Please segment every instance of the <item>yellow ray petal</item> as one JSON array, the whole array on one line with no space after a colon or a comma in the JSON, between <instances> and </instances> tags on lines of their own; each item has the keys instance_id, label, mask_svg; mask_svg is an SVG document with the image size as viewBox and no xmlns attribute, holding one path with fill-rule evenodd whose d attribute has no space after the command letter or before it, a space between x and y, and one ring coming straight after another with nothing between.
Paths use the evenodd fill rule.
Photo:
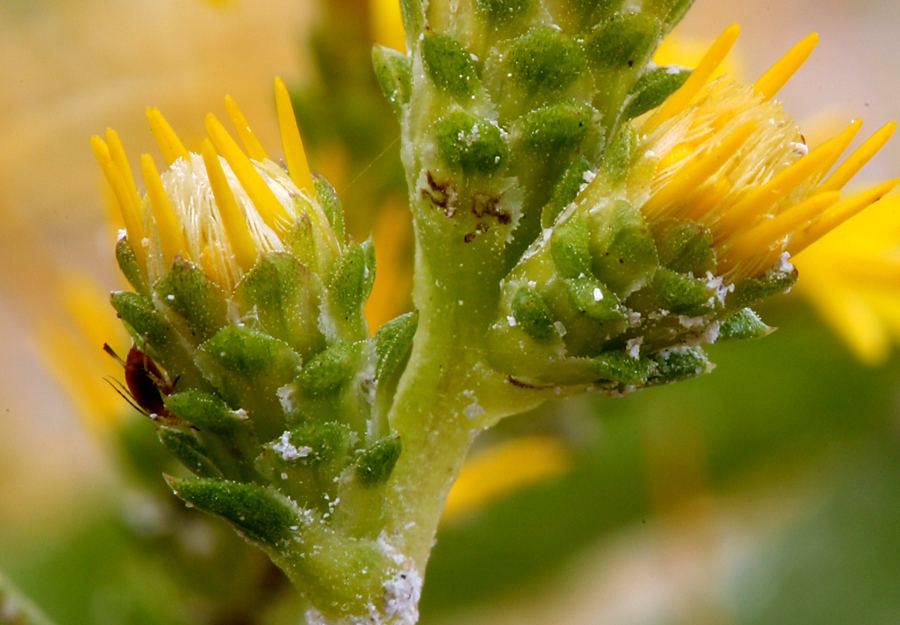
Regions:
<instances>
[{"instance_id":1,"label":"yellow ray petal","mask_svg":"<svg viewBox=\"0 0 900 625\"><path fill-rule=\"evenodd\" d=\"M206 116L206 128L215 147L222 155L247 193L263 220L266 224L278 233L282 234L286 232L291 222L291 218L282 204L254 166L216 117L211 113Z\"/></svg>"},{"instance_id":2,"label":"yellow ray petal","mask_svg":"<svg viewBox=\"0 0 900 625\"><path fill-rule=\"evenodd\" d=\"M225 104L226 110L244 147L251 158L258 161L264 160L268 158L266 153L261 144L250 127L244 115L230 95L225 97Z\"/></svg>"},{"instance_id":3,"label":"yellow ray petal","mask_svg":"<svg viewBox=\"0 0 900 625\"><path fill-rule=\"evenodd\" d=\"M812 32L794 46L780 59L767 70L753 85L754 90L763 96L764 100L769 100L775 95L806 60L818 42L819 38L817 33Z\"/></svg>"},{"instance_id":4,"label":"yellow ray petal","mask_svg":"<svg viewBox=\"0 0 900 625\"><path fill-rule=\"evenodd\" d=\"M209 139L204 139L201 145L201 152L206 168L208 177L225 230L232 248L232 253L238 265L245 271L249 271L256 262L257 250L241 211L229 186L218 156L213 145Z\"/></svg>"},{"instance_id":5,"label":"yellow ray petal","mask_svg":"<svg viewBox=\"0 0 900 625\"><path fill-rule=\"evenodd\" d=\"M74 404L84 422L91 427L105 432L118 422L120 418L128 413L127 405L102 379L98 373L102 368L103 364L101 360L90 353L85 353L88 349L76 334L61 324L48 319L40 323L36 331L37 351L46 370L50 372L64 389L68 397ZM95 349L100 353L100 346Z\"/></svg>"},{"instance_id":6,"label":"yellow ray petal","mask_svg":"<svg viewBox=\"0 0 900 625\"><path fill-rule=\"evenodd\" d=\"M812 219L837 202L840 196L838 191L819 194L809 198L774 217L763 222L740 236L726 254L723 262L719 268L720 273L728 272L742 263L747 262L777 241L792 232L796 228Z\"/></svg>"},{"instance_id":7,"label":"yellow ray petal","mask_svg":"<svg viewBox=\"0 0 900 625\"><path fill-rule=\"evenodd\" d=\"M794 234L788 248L789 253L793 256L799 254L816 241L844 222L860 212L873 203L877 201L900 184L900 177L884 182L834 206L822 215Z\"/></svg>"},{"instance_id":8,"label":"yellow ray petal","mask_svg":"<svg viewBox=\"0 0 900 625\"><path fill-rule=\"evenodd\" d=\"M166 162L171 166L179 157L189 161L189 153L180 140L172 128L163 117L159 109L147 107L146 113L152 133Z\"/></svg>"},{"instance_id":9,"label":"yellow ray petal","mask_svg":"<svg viewBox=\"0 0 900 625\"><path fill-rule=\"evenodd\" d=\"M135 183L132 171L128 162L127 156L118 134L112 128L107 128L106 133L106 143L109 153L111 159L116 165L125 182L129 192L135 205L139 206L140 202Z\"/></svg>"},{"instance_id":10,"label":"yellow ray petal","mask_svg":"<svg viewBox=\"0 0 900 625\"><path fill-rule=\"evenodd\" d=\"M733 24L726 28L712 44L684 84L662 104L642 128L642 133L646 134L684 110L699 91L704 86L731 49L739 34L740 30L739 25Z\"/></svg>"},{"instance_id":11,"label":"yellow ray petal","mask_svg":"<svg viewBox=\"0 0 900 625\"><path fill-rule=\"evenodd\" d=\"M146 252L143 244L144 234L140 210L128 188L124 179L115 163L110 162L105 170L106 177L115 195L121 210L127 236L138 264L142 271L146 274Z\"/></svg>"},{"instance_id":12,"label":"yellow ray petal","mask_svg":"<svg viewBox=\"0 0 900 625\"><path fill-rule=\"evenodd\" d=\"M307 192L310 197L316 198L317 196L305 152L288 91L280 77L275 79L275 91L276 107L280 133L286 161L291 179L298 188Z\"/></svg>"},{"instance_id":13,"label":"yellow ray petal","mask_svg":"<svg viewBox=\"0 0 900 625\"><path fill-rule=\"evenodd\" d=\"M686 197L723 166L735 153L751 135L756 125L754 121L748 121L742 125L709 151L705 154L684 165L673 178L654 194L642 207L644 214L649 217L653 216L673 202Z\"/></svg>"},{"instance_id":14,"label":"yellow ray petal","mask_svg":"<svg viewBox=\"0 0 900 625\"><path fill-rule=\"evenodd\" d=\"M166 266L170 266L174 259L179 253L186 254L186 248L181 228L170 202L152 158L149 154L144 154L141 159L142 171L149 201L158 230L161 248Z\"/></svg>"},{"instance_id":15,"label":"yellow ray petal","mask_svg":"<svg viewBox=\"0 0 900 625\"><path fill-rule=\"evenodd\" d=\"M716 238L720 240L739 230L752 225L752 221L769 210L806 180L827 171L847 146L853 135L848 132L856 122L838 136L810 152L773 177L766 183L750 192L727 211L716 226Z\"/></svg>"},{"instance_id":16,"label":"yellow ray petal","mask_svg":"<svg viewBox=\"0 0 900 625\"><path fill-rule=\"evenodd\" d=\"M449 493L441 522L448 522L526 486L552 478L568 471L572 464L571 455L560 441L548 436L534 436L500 444L467 460Z\"/></svg>"},{"instance_id":17,"label":"yellow ray petal","mask_svg":"<svg viewBox=\"0 0 900 625\"><path fill-rule=\"evenodd\" d=\"M394 0L370 0L370 14L372 33L376 42L382 45L393 48L401 52L406 52L405 35L399 3Z\"/></svg>"},{"instance_id":18,"label":"yellow ray petal","mask_svg":"<svg viewBox=\"0 0 900 625\"><path fill-rule=\"evenodd\" d=\"M867 304L861 294L853 290L845 288L828 277L812 276L808 269L797 285L813 302L826 321L845 341L857 358L870 366L874 366L884 361L888 357L890 341L885 328L872 309Z\"/></svg>"},{"instance_id":19,"label":"yellow ray petal","mask_svg":"<svg viewBox=\"0 0 900 625\"><path fill-rule=\"evenodd\" d=\"M877 131L849 156L845 160L819 187L820 191L840 190L881 148L891 136L897 127L897 122L891 121Z\"/></svg>"},{"instance_id":20,"label":"yellow ray petal","mask_svg":"<svg viewBox=\"0 0 900 625\"><path fill-rule=\"evenodd\" d=\"M96 159L102 170L105 173L107 167L112 161L108 147L102 138L94 134L89 140L91 147Z\"/></svg>"}]
</instances>

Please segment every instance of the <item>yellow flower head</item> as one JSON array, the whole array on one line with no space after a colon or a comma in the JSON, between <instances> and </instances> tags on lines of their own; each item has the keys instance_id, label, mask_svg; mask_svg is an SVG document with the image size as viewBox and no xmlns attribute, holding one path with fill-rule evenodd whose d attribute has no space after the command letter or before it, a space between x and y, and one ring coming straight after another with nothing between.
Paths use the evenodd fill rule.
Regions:
<instances>
[{"instance_id":1,"label":"yellow flower head","mask_svg":"<svg viewBox=\"0 0 900 625\"><path fill-rule=\"evenodd\" d=\"M772 97L807 58L818 40L814 33L803 39L752 85L743 85L725 76L709 81L738 36L739 28L733 24L713 43L684 85L638 127L639 149L656 166L649 186L631 191L645 216L654 223L670 218L695 221L710 231L717 262L717 273L732 282L762 274L777 263L784 253L797 254L823 235L894 188L900 180L890 180L852 198L840 202L840 189L888 139L897 125L892 122L874 134L824 181L825 176L852 140L862 123L858 119L832 139L810 151L798 127Z\"/></svg>"},{"instance_id":2,"label":"yellow flower head","mask_svg":"<svg viewBox=\"0 0 900 625\"><path fill-rule=\"evenodd\" d=\"M139 267L151 283L163 275L176 257L199 264L208 277L228 291L253 267L259 254L284 250L299 222L311 223L319 255L333 256L339 244L320 205L287 90L279 78L275 84L278 117L287 170L270 160L233 99L226 97L226 107L244 151L212 113L206 117L207 138L202 141L200 154L189 152L156 108L146 110L150 126L169 168L160 175L150 154L143 155L140 162L147 195L140 197L121 142L114 130L107 130L105 140L97 136L91 138L94 153L119 203L127 236Z\"/></svg>"}]
</instances>

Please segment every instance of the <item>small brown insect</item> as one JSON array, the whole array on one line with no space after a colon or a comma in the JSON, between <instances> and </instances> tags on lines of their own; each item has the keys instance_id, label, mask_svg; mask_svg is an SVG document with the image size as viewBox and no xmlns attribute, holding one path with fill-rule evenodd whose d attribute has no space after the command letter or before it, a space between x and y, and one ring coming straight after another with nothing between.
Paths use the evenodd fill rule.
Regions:
<instances>
[{"instance_id":1,"label":"small brown insect","mask_svg":"<svg viewBox=\"0 0 900 625\"><path fill-rule=\"evenodd\" d=\"M156 365L150 357L133 345L124 361L108 344L104 344L104 350L114 358L124 369L125 385L112 386L136 409L151 417L155 416L169 418L174 417L165 406L163 396L173 393L177 379L173 381Z\"/></svg>"}]
</instances>

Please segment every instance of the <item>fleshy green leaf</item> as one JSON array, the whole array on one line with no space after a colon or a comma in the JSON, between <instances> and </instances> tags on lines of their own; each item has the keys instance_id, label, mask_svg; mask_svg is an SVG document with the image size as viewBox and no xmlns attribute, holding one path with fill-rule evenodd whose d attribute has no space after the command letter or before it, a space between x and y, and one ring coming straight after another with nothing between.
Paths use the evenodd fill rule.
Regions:
<instances>
[{"instance_id":1,"label":"fleshy green leaf","mask_svg":"<svg viewBox=\"0 0 900 625\"><path fill-rule=\"evenodd\" d=\"M415 311L400 316L383 324L374 335L376 358L375 374L378 381L390 376L396 369L409 351L418 326L418 315Z\"/></svg>"},{"instance_id":2,"label":"fleshy green leaf","mask_svg":"<svg viewBox=\"0 0 900 625\"><path fill-rule=\"evenodd\" d=\"M357 463L356 472L357 479L366 486L372 487L384 482L388 479L402 451L402 444L400 438L391 436L382 439L366 449L361 455Z\"/></svg>"}]
</instances>

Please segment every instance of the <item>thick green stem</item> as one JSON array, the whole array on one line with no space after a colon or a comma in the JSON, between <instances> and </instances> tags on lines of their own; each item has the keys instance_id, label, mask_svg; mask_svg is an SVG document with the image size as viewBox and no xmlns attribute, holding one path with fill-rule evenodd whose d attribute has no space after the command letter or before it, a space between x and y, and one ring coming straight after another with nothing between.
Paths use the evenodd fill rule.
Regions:
<instances>
[{"instance_id":1,"label":"thick green stem","mask_svg":"<svg viewBox=\"0 0 900 625\"><path fill-rule=\"evenodd\" d=\"M505 416L526 410L544 401L552 392L535 389L524 389L511 383L506 375L492 369L487 362L484 344L487 326L497 303L502 264L496 249L462 242L460 237L447 236L441 245L421 245L421 238L437 239L446 233L422 227L421 219L417 224L418 250L416 265L415 301L419 309L420 319L411 357L400 383L390 415L391 427L403 441L403 452L386 488L387 534L396 548L413 560L420 573L424 571L447 494L476 435L484 428Z\"/></svg>"}]
</instances>

